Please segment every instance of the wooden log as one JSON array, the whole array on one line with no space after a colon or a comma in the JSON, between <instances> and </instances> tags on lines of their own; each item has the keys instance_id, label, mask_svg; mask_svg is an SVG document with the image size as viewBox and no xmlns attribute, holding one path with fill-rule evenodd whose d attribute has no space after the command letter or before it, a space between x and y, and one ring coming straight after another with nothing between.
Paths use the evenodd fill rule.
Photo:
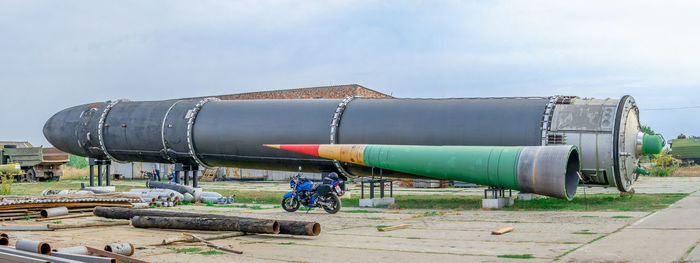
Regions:
<instances>
[{"instance_id":1,"label":"wooden log","mask_svg":"<svg viewBox=\"0 0 700 263\"><path fill-rule=\"evenodd\" d=\"M94 214L90 213L81 213L79 214L71 214L63 216L59 216L46 218L37 218L36 220L37 222L54 220L63 219L76 218L94 216Z\"/></svg>"},{"instance_id":2,"label":"wooden log","mask_svg":"<svg viewBox=\"0 0 700 263\"><path fill-rule=\"evenodd\" d=\"M407 228L413 225L409 224L400 224L402 225L390 226L391 227L378 228L377 230L382 232L386 231L390 231L405 228Z\"/></svg>"},{"instance_id":3,"label":"wooden log","mask_svg":"<svg viewBox=\"0 0 700 263\"><path fill-rule=\"evenodd\" d=\"M206 218L184 217L165 217L143 216L136 216L131 219L131 223L134 227L145 228L181 229L200 230L225 231L239 231L249 233L268 233L275 234L279 233L280 228L278 222L274 220L257 219L247 218Z\"/></svg>"},{"instance_id":4,"label":"wooden log","mask_svg":"<svg viewBox=\"0 0 700 263\"><path fill-rule=\"evenodd\" d=\"M503 228L496 230L492 231L492 235L501 235L512 231L516 228L510 227L505 227L507 228Z\"/></svg>"},{"instance_id":5,"label":"wooden log","mask_svg":"<svg viewBox=\"0 0 700 263\"><path fill-rule=\"evenodd\" d=\"M190 236L195 239L206 244L209 247L224 251L226 252L238 254L243 254L243 252L241 251L225 248L221 246L214 244L195 235L194 234L182 233L185 235Z\"/></svg>"},{"instance_id":6,"label":"wooden log","mask_svg":"<svg viewBox=\"0 0 700 263\"><path fill-rule=\"evenodd\" d=\"M185 236L183 237L177 237L168 239L164 239L160 244L154 244L154 246L163 245L168 245L177 242L198 242L197 240L190 236ZM243 236L246 234L242 232L234 232L232 233L228 233L216 235L212 235L203 237L204 239L209 240L213 240L224 239L234 237Z\"/></svg>"},{"instance_id":7,"label":"wooden log","mask_svg":"<svg viewBox=\"0 0 700 263\"><path fill-rule=\"evenodd\" d=\"M294 221L283 220L279 220L280 226L280 234L303 235L313 236L317 236L321 233L321 228L320 224L316 222Z\"/></svg>"},{"instance_id":8,"label":"wooden log","mask_svg":"<svg viewBox=\"0 0 700 263\"><path fill-rule=\"evenodd\" d=\"M140 260L130 257L117 254L91 247L85 247L87 248L89 253L101 256L117 259L117 260L129 262L134 263L148 263L148 262Z\"/></svg>"},{"instance_id":9,"label":"wooden log","mask_svg":"<svg viewBox=\"0 0 700 263\"><path fill-rule=\"evenodd\" d=\"M60 229L84 228L87 227L98 227L113 226L124 225L128 225L131 223L128 221L115 221L113 222L92 222L73 224L51 224L47 227L53 230Z\"/></svg>"},{"instance_id":10,"label":"wooden log","mask_svg":"<svg viewBox=\"0 0 700 263\"><path fill-rule=\"evenodd\" d=\"M133 209L113 207L96 207L93 213L97 216L115 219L130 219L135 216L147 216L170 217L185 217L208 218L244 219L254 219L252 218L206 213L197 213L173 211L169 211L148 209ZM319 223L315 222L281 220L283 221L278 221L280 225L280 230L279 234L304 235L315 236L319 235L321 231L321 227Z\"/></svg>"}]
</instances>

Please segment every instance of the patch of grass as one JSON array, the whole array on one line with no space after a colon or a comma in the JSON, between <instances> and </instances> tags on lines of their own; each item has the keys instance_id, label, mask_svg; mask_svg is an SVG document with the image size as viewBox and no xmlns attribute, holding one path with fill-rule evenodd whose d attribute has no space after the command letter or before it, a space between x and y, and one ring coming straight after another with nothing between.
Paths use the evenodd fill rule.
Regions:
<instances>
[{"instance_id":1,"label":"patch of grass","mask_svg":"<svg viewBox=\"0 0 700 263\"><path fill-rule=\"evenodd\" d=\"M614 216L611 218L632 218L632 216Z\"/></svg>"},{"instance_id":2,"label":"patch of grass","mask_svg":"<svg viewBox=\"0 0 700 263\"><path fill-rule=\"evenodd\" d=\"M197 254L206 255L217 255L226 254L226 253L214 250L211 250L207 251L200 252Z\"/></svg>"},{"instance_id":3,"label":"patch of grass","mask_svg":"<svg viewBox=\"0 0 700 263\"><path fill-rule=\"evenodd\" d=\"M270 208L264 208L259 205L248 205L244 204L240 205L231 204L223 205L215 204L211 204L213 205L208 205L206 206L216 207L235 208L247 208L255 210L268 209L272 209Z\"/></svg>"},{"instance_id":4,"label":"patch of grass","mask_svg":"<svg viewBox=\"0 0 700 263\"><path fill-rule=\"evenodd\" d=\"M193 204L189 201L180 201L179 205L190 205Z\"/></svg>"},{"instance_id":5,"label":"patch of grass","mask_svg":"<svg viewBox=\"0 0 700 263\"><path fill-rule=\"evenodd\" d=\"M381 211L371 210L345 210L340 212L349 213L381 213ZM343 205L345 205L344 203Z\"/></svg>"},{"instance_id":6,"label":"patch of grass","mask_svg":"<svg viewBox=\"0 0 700 263\"><path fill-rule=\"evenodd\" d=\"M503 255L498 255L499 258L505 258L522 259L530 259L535 257L531 255L533 254L505 254Z\"/></svg>"},{"instance_id":7,"label":"patch of grass","mask_svg":"<svg viewBox=\"0 0 700 263\"><path fill-rule=\"evenodd\" d=\"M206 206L213 207L214 205L213 201L211 200L207 200L205 203Z\"/></svg>"},{"instance_id":8,"label":"patch of grass","mask_svg":"<svg viewBox=\"0 0 700 263\"><path fill-rule=\"evenodd\" d=\"M24 220L30 220L31 218L32 217L28 215L24 217Z\"/></svg>"},{"instance_id":9,"label":"patch of grass","mask_svg":"<svg viewBox=\"0 0 700 263\"><path fill-rule=\"evenodd\" d=\"M599 216L593 216L585 215L580 217L587 218L596 218Z\"/></svg>"},{"instance_id":10,"label":"patch of grass","mask_svg":"<svg viewBox=\"0 0 700 263\"><path fill-rule=\"evenodd\" d=\"M199 248L167 248L169 249L176 253L194 253L199 252L202 250Z\"/></svg>"},{"instance_id":11,"label":"patch of grass","mask_svg":"<svg viewBox=\"0 0 700 263\"><path fill-rule=\"evenodd\" d=\"M439 214L435 211L428 211L430 212L426 212L422 215L425 216L436 216Z\"/></svg>"},{"instance_id":12,"label":"patch of grass","mask_svg":"<svg viewBox=\"0 0 700 263\"><path fill-rule=\"evenodd\" d=\"M380 217L369 217L366 219L375 220L381 220L384 218Z\"/></svg>"},{"instance_id":13,"label":"patch of grass","mask_svg":"<svg viewBox=\"0 0 700 263\"><path fill-rule=\"evenodd\" d=\"M595 232L590 232L589 230L585 229L584 230L577 232L573 232L573 234L582 234L587 235L598 234Z\"/></svg>"},{"instance_id":14,"label":"patch of grass","mask_svg":"<svg viewBox=\"0 0 700 263\"><path fill-rule=\"evenodd\" d=\"M293 242L286 242L282 243L278 243L281 245L294 245L297 243Z\"/></svg>"},{"instance_id":15,"label":"patch of grass","mask_svg":"<svg viewBox=\"0 0 700 263\"><path fill-rule=\"evenodd\" d=\"M579 211L640 211L649 212L664 208L689 194L680 194L670 193L668 194L636 194L632 196L624 197L614 194L600 194L588 195L585 201L583 195L577 195L574 200L569 201L553 198L546 198L527 201L515 200L514 206L504 208L501 210L556 210ZM395 199L400 208L421 209L448 209L477 210L481 209L482 196L430 195L396 195ZM205 189L209 191L214 191L226 196L236 195L236 202L243 203L266 204L279 204L282 197L286 192L272 191L240 190L218 189ZM359 207L359 196L342 200L343 207ZM348 210L341 212L354 213L379 213L382 211L362 210Z\"/></svg>"},{"instance_id":16,"label":"patch of grass","mask_svg":"<svg viewBox=\"0 0 700 263\"><path fill-rule=\"evenodd\" d=\"M63 222L60 220L56 220L58 221L52 221L49 223L56 224L60 224Z\"/></svg>"},{"instance_id":17,"label":"patch of grass","mask_svg":"<svg viewBox=\"0 0 700 263\"><path fill-rule=\"evenodd\" d=\"M381 228L385 228L390 227L392 226L384 225L380 225L376 226L377 229Z\"/></svg>"},{"instance_id":18,"label":"patch of grass","mask_svg":"<svg viewBox=\"0 0 700 263\"><path fill-rule=\"evenodd\" d=\"M616 194L604 194L588 195L586 199L582 196L577 196L574 200L569 201L553 198L546 198L527 201L515 200L514 206L504 208L503 210L557 210L580 211L640 211L649 212L665 208L669 205L687 196L689 194L668 193L663 194L635 194L631 196L621 197Z\"/></svg>"},{"instance_id":19,"label":"patch of grass","mask_svg":"<svg viewBox=\"0 0 700 263\"><path fill-rule=\"evenodd\" d=\"M407 237L407 239L422 239L419 237Z\"/></svg>"}]
</instances>

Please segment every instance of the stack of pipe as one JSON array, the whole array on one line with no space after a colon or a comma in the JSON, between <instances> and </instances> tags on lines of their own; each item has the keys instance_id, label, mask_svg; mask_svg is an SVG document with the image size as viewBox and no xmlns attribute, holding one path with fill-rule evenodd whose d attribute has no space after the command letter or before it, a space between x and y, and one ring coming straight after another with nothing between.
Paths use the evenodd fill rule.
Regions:
<instances>
[{"instance_id":1,"label":"stack of pipe","mask_svg":"<svg viewBox=\"0 0 700 263\"><path fill-rule=\"evenodd\" d=\"M168 189L131 189L127 194L139 196L141 197L141 203L146 203L150 206L163 207L170 207L174 206L178 204L184 200L184 195L174 190Z\"/></svg>"},{"instance_id":2,"label":"stack of pipe","mask_svg":"<svg viewBox=\"0 0 700 263\"><path fill-rule=\"evenodd\" d=\"M233 204L234 202L234 198L232 197L225 197L220 194L216 192L201 192L200 196L200 200L203 204L204 203L210 202L216 204Z\"/></svg>"}]
</instances>

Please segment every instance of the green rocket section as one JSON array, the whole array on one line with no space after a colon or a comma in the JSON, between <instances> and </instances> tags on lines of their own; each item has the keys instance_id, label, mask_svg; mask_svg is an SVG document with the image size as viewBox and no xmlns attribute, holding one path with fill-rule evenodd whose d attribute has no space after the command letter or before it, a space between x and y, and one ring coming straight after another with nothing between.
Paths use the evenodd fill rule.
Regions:
<instances>
[{"instance_id":1,"label":"green rocket section","mask_svg":"<svg viewBox=\"0 0 700 263\"><path fill-rule=\"evenodd\" d=\"M519 190L517 176L518 161L520 154L524 147L491 147L469 146L441 146L437 147L427 146L367 145L364 151L363 159L366 166L375 167L431 177L437 179L464 181L482 185L498 186L510 189Z\"/></svg>"},{"instance_id":2,"label":"green rocket section","mask_svg":"<svg viewBox=\"0 0 700 263\"><path fill-rule=\"evenodd\" d=\"M377 145L315 144L310 145L264 145L269 147L292 151L346 162L418 175L438 179L462 181L517 190L571 200L575 194L579 180L580 158L576 146L567 145L549 146L424 146L402 145Z\"/></svg>"}]
</instances>

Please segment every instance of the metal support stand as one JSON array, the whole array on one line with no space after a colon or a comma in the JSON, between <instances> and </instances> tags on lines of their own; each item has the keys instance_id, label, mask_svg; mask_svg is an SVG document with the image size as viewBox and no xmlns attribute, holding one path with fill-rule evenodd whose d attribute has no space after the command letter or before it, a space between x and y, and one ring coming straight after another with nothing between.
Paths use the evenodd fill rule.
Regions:
<instances>
[{"instance_id":1,"label":"metal support stand","mask_svg":"<svg viewBox=\"0 0 700 263\"><path fill-rule=\"evenodd\" d=\"M484 190L484 199L486 199L488 198L488 194L490 193L493 199L506 197L505 194L505 188L499 187L489 186L488 188ZM507 197L512 197L512 190L509 189L509 196Z\"/></svg>"},{"instance_id":2,"label":"metal support stand","mask_svg":"<svg viewBox=\"0 0 700 263\"><path fill-rule=\"evenodd\" d=\"M88 160L89 164L89 179L90 183L89 186L92 187L94 186L94 165L95 161L93 158L89 158Z\"/></svg>"},{"instance_id":3,"label":"metal support stand","mask_svg":"<svg viewBox=\"0 0 700 263\"><path fill-rule=\"evenodd\" d=\"M389 180L383 179L383 171L384 170L380 169L380 179L374 179L374 168L372 168L372 179L361 182L361 199L364 199L364 188L365 190L364 184L367 183L369 184L369 199L374 199L375 195L375 184L379 182L380 198L385 198L385 184L389 182L390 188L390 193L389 197L393 197L393 181Z\"/></svg>"},{"instance_id":4,"label":"metal support stand","mask_svg":"<svg viewBox=\"0 0 700 263\"><path fill-rule=\"evenodd\" d=\"M193 188L198 188L198 182L199 170L194 170L192 171L193 175L193 180L192 178L193 184Z\"/></svg>"},{"instance_id":5,"label":"metal support stand","mask_svg":"<svg viewBox=\"0 0 700 263\"><path fill-rule=\"evenodd\" d=\"M183 169L183 164L179 163L175 163L177 164L174 164L174 177L173 181L177 184L180 184L181 182L181 176Z\"/></svg>"},{"instance_id":6,"label":"metal support stand","mask_svg":"<svg viewBox=\"0 0 700 263\"><path fill-rule=\"evenodd\" d=\"M111 162L110 160L104 160L103 162L105 166L106 173L105 176L106 182L106 186L110 186L111 184L111 176L110 172Z\"/></svg>"},{"instance_id":7,"label":"metal support stand","mask_svg":"<svg viewBox=\"0 0 700 263\"><path fill-rule=\"evenodd\" d=\"M98 186L102 186L102 175L103 177L102 170L102 166L100 161L97 161L97 166L98 182Z\"/></svg>"},{"instance_id":8,"label":"metal support stand","mask_svg":"<svg viewBox=\"0 0 700 263\"><path fill-rule=\"evenodd\" d=\"M189 185L189 172L191 171L187 170L185 170L183 171L184 179L184 185Z\"/></svg>"}]
</instances>

